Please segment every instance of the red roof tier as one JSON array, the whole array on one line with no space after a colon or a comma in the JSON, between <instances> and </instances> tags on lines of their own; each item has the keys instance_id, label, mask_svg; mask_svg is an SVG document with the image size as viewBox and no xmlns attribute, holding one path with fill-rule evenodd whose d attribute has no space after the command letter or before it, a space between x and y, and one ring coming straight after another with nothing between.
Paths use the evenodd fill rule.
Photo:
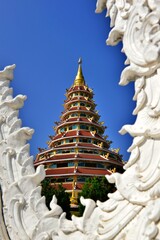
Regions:
<instances>
[{"instance_id":1,"label":"red roof tier","mask_svg":"<svg viewBox=\"0 0 160 240\"><path fill-rule=\"evenodd\" d=\"M74 96L74 97L66 99L64 102L64 105L72 102L76 102L77 100L80 101L78 100L85 101L86 101L94 103L92 99L90 97L78 96Z\"/></svg>"},{"instance_id":2,"label":"red roof tier","mask_svg":"<svg viewBox=\"0 0 160 240\"><path fill-rule=\"evenodd\" d=\"M59 124L57 129L58 129L63 126L70 124L74 124L78 122L78 123L82 124L81 123L87 124L85 123L95 126L99 128L103 128L102 127L100 124L93 120L89 120L89 118L81 117L77 117L75 118L70 118L65 121L63 121Z\"/></svg>"},{"instance_id":3,"label":"red roof tier","mask_svg":"<svg viewBox=\"0 0 160 240\"><path fill-rule=\"evenodd\" d=\"M65 132L58 134L57 135L53 137L53 141L63 139L61 138L65 139L71 137L78 137L76 136L86 137L95 138L102 141L105 141L99 134L95 133L95 134L89 131L81 130L70 130L72 131Z\"/></svg>"},{"instance_id":4,"label":"red roof tier","mask_svg":"<svg viewBox=\"0 0 160 240\"><path fill-rule=\"evenodd\" d=\"M47 159L42 159L40 160L37 158L34 164L35 164L35 166L40 164L45 164L47 162L49 163L54 162L54 163L62 161L62 162L71 161L75 161L73 160L79 161L83 160L84 161L95 162L99 162L105 164L105 163L110 164L118 165L119 166L123 166L123 163L112 158L110 158L106 159L106 158L100 155L92 154L86 154L81 153L77 154L63 154L52 156Z\"/></svg>"},{"instance_id":5,"label":"red roof tier","mask_svg":"<svg viewBox=\"0 0 160 240\"><path fill-rule=\"evenodd\" d=\"M61 119L63 119L67 116L73 113L87 113L91 115L93 115L98 119L101 117L98 115L99 114L94 111L90 110L85 110L77 109L79 110L75 109L74 110L72 109L71 111L71 109L68 111L64 111L62 117L61 115Z\"/></svg>"},{"instance_id":6,"label":"red roof tier","mask_svg":"<svg viewBox=\"0 0 160 240\"><path fill-rule=\"evenodd\" d=\"M62 175L64 177L70 175L76 175L78 176L83 175L88 176L93 175L102 176L107 174L109 175L112 173L110 172L106 169L90 168L86 168L78 167L76 171L74 167L69 167L71 168L60 168L50 169L46 169L46 174L49 175L59 176Z\"/></svg>"},{"instance_id":7,"label":"red roof tier","mask_svg":"<svg viewBox=\"0 0 160 240\"><path fill-rule=\"evenodd\" d=\"M75 143L70 143L56 146L55 145L53 149L52 147L52 150L57 149L55 150L60 149L66 149L64 148L69 149L74 147L75 148L80 147L94 149L101 149L101 147L91 143L79 143L73 142ZM104 150L106 150L105 148Z\"/></svg>"}]
</instances>

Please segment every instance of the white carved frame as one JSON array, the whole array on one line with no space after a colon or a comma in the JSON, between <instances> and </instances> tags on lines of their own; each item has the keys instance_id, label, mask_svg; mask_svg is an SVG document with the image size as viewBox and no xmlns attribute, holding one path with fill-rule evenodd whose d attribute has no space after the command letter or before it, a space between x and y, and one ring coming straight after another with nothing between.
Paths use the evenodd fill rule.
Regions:
<instances>
[{"instance_id":1,"label":"white carved frame","mask_svg":"<svg viewBox=\"0 0 160 240\"><path fill-rule=\"evenodd\" d=\"M100 12L106 8L111 19L111 30L107 43L111 45L116 45L119 41L123 41L123 50L127 57L126 63L128 66L122 71L120 85L126 85L131 81L135 81L135 93L134 98L137 102L136 108L132 113L137 115L137 119L133 125L124 125L120 131L121 135L127 133L134 137L133 143L129 149L131 153L129 160L125 166L126 170L124 174L115 173L108 177L109 182L116 184L117 190L114 194L109 194L109 200L103 203L81 198L81 202L85 207L85 212L81 218L73 216L71 221L66 219L66 215L58 205L55 196L50 203L51 209L50 212L45 204L45 198L41 196L41 188L40 184L46 175L43 166L39 166L35 171L33 165L33 157L30 156L29 146L26 142L30 139L34 131L27 127L21 127L21 121L18 117L19 109L23 106L26 96L20 95L13 98L12 93L13 89L9 87L10 82L13 78L13 72L15 65L9 66L0 72L0 170L1 198L0 202L1 206L0 217L0 239L3 240L48 240L52 239L57 240L72 240L77 238L89 240L109 240L113 239L118 240L143 240L160 239L159 227L160 221L160 53L160 0L98 0L96 12Z\"/></svg>"}]
</instances>

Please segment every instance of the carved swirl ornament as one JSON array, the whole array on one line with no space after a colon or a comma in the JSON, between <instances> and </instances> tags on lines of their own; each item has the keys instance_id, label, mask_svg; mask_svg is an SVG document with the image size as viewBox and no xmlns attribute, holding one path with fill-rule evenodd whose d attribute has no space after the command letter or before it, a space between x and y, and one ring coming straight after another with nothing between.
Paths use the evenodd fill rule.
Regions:
<instances>
[{"instance_id":1,"label":"carved swirl ornament","mask_svg":"<svg viewBox=\"0 0 160 240\"><path fill-rule=\"evenodd\" d=\"M127 55L126 65L129 65L122 71L120 85L126 85L131 81L135 81L135 94L133 99L137 101L137 105L133 112L138 117L133 125L124 125L120 131L121 134L129 133L133 138L133 142L129 149L130 157L125 166L126 171L122 174L114 173L110 176L107 176L109 182L116 184L117 190L114 194L109 194L109 200L103 203L99 201L96 204L93 200L81 198L81 202L85 207L85 211L82 217L77 217L73 216L71 221L66 219L66 215L58 204L54 196L50 204L51 208L50 212L45 204L45 198L41 196L41 189L40 182L45 178L45 172L43 166L39 166L35 171L33 165L33 159L30 155L29 144L26 142L31 138L34 131L30 128L21 126L21 121L18 117L19 109L23 106L26 96L20 95L13 98L12 90L9 86L10 82L13 78L13 72L15 65L9 66L0 72L0 174L1 194L0 205L1 203L0 220L0 240L52 240L72 240L77 238L85 240L143 240L160 239L160 121L160 16L160 0L98 0L96 12L100 12L106 8L108 16L110 16L112 29L106 42L111 45L116 45L119 41L123 41L123 52Z\"/></svg>"}]
</instances>

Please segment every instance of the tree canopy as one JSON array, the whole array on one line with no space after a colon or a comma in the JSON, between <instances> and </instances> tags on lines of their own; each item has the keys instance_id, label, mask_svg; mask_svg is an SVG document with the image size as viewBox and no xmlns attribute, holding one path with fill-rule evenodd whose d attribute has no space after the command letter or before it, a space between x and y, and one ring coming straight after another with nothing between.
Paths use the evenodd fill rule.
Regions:
<instances>
[{"instance_id":1,"label":"tree canopy","mask_svg":"<svg viewBox=\"0 0 160 240\"><path fill-rule=\"evenodd\" d=\"M53 195L55 195L57 199L57 204L62 208L65 213L66 211L66 216L69 220L71 218L70 211L70 200L69 195L66 191L65 193L65 188L61 185L63 184L57 184L55 183L51 185L51 180L47 178L43 180L41 184L42 186L42 196L45 196L46 200L46 204L49 209L50 209L50 206L49 206L52 199Z\"/></svg>"},{"instance_id":2,"label":"tree canopy","mask_svg":"<svg viewBox=\"0 0 160 240\"><path fill-rule=\"evenodd\" d=\"M115 191L115 187L114 185L109 183L105 177L94 177L92 178L88 178L83 186L82 191L80 195L81 196L85 197L83 198L88 198L92 199L96 202L98 200L102 201L103 202L107 200L108 198L108 193L114 192ZM84 210L84 207L80 202L79 207L79 211L80 215L82 215Z\"/></svg>"}]
</instances>

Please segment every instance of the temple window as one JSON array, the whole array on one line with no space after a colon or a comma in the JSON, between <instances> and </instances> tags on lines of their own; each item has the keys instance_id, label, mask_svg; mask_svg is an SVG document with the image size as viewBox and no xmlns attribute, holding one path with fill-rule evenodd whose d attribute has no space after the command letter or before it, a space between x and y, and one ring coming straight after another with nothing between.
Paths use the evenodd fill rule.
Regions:
<instances>
[{"instance_id":1,"label":"temple window","mask_svg":"<svg viewBox=\"0 0 160 240\"><path fill-rule=\"evenodd\" d=\"M80 102L80 106L85 106L86 104L82 102Z\"/></svg>"},{"instance_id":2,"label":"temple window","mask_svg":"<svg viewBox=\"0 0 160 240\"><path fill-rule=\"evenodd\" d=\"M70 125L69 128L69 130L77 129L78 126L76 125Z\"/></svg>"},{"instance_id":3,"label":"temple window","mask_svg":"<svg viewBox=\"0 0 160 240\"><path fill-rule=\"evenodd\" d=\"M86 153L91 153L92 155L93 151L92 150L84 149L83 152Z\"/></svg>"},{"instance_id":4,"label":"temple window","mask_svg":"<svg viewBox=\"0 0 160 240\"><path fill-rule=\"evenodd\" d=\"M73 113L72 115L71 113L71 117L77 117L79 115L77 113Z\"/></svg>"},{"instance_id":5,"label":"temple window","mask_svg":"<svg viewBox=\"0 0 160 240\"><path fill-rule=\"evenodd\" d=\"M65 128L61 128L61 132L64 132L65 130Z\"/></svg>"},{"instance_id":6,"label":"temple window","mask_svg":"<svg viewBox=\"0 0 160 240\"><path fill-rule=\"evenodd\" d=\"M80 129L82 129L89 130L89 126L85 125L80 125Z\"/></svg>"},{"instance_id":7,"label":"temple window","mask_svg":"<svg viewBox=\"0 0 160 240\"><path fill-rule=\"evenodd\" d=\"M98 150L94 150L93 153L95 154L99 154L99 151Z\"/></svg>"},{"instance_id":8,"label":"temple window","mask_svg":"<svg viewBox=\"0 0 160 240\"><path fill-rule=\"evenodd\" d=\"M88 167L95 167L96 169L96 163L85 163L85 166Z\"/></svg>"},{"instance_id":9,"label":"temple window","mask_svg":"<svg viewBox=\"0 0 160 240\"><path fill-rule=\"evenodd\" d=\"M80 137L79 142L91 143L91 139L85 138L81 138Z\"/></svg>"},{"instance_id":10,"label":"temple window","mask_svg":"<svg viewBox=\"0 0 160 240\"><path fill-rule=\"evenodd\" d=\"M57 168L57 164L52 164L48 167L51 168Z\"/></svg>"},{"instance_id":11,"label":"temple window","mask_svg":"<svg viewBox=\"0 0 160 240\"><path fill-rule=\"evenodd\" d=\"M70 153L72 151L69 149L65 150L62 150L62 153Z\"/></svg>"},{"instance_id":12,"label":"temple window","mask_svg":"<svg viewBox=\"0 0 160 240\"><path fill-rule=\"evenodd\" d=\"M78 102L76 102L71 105L72 106L78 106Z\"/></svg>"},{"instance_id":13,"label":"temple window","mask_svg":"<svg viewBox=\"0 0 160 240\"><path fill-rule=\"evenodd\" d=\"M60 163L58 164L57 165L58 168L64 167L68 167L68 163Z\"/></svg>"},{"instance_id":14,"label":"temple window","mask_svg":"<svg viewBox=\"0 0 160 240\"><path fill-rule=\"evenodd\" d=\"M95 150L85 149L78 149L78 152L81 153L94 154L99 154L99 151Z\"/></svg>"},{"instance_id":15,"label":"temple window","mask_svg":"<svg viewBox=\"0 0 160 240\"><path fill-rule=\"evenodd\" d=\"M77 177L77 181L80 182L85 182L86 178L84 177Z\"/></svg>"},{"instance_id":16,"label":"temple window","mask_svg":"<svg viewBox=\"0 0 160 240\"><path fill-rule=\"evenodd\" d=\"M78 166L85 166L85 163L84 162L80 162L79 161Z\"/></svg>"},{"instance_id":17,"label":"temple window","mask_svg":"<svg viewBox=\"0 0 160 240\"><path fill-rule=\"evenodd\" d=\"M87 115L84 113L80 113L81 118L82 117L86 117Z\"/></svg>"},{"instance_id":18,"label":"temple window","mask_svg":"<svg viewBox=\"0 0 160 240\"><path fill-rule=\"evenodd\" d=\"M78 149L79 154L80 153L83 153L84 152L83 149Z\"/></svg>"},{"instance_id":19,"label":"temple window","mask_svg":"<svg viewBox=\"0 0 160 240\"><path fill-rule=\"evenodd\" d=\"M97 167L100 168L104 168L106 167L102 164L97 164Z\"/></svg>"},{"instance_id":20,"label":"temple window","mask_svg":"<svg viewBox=\"0 0 160 240\"><path fill-rule=\"evenodd\" d=\"M97 140L93 140L93 143L97 145L98 143L98 141Z\"/></svg>"},{"instance_id":21,"label":"temple window","mask_svg":"<svg viewBox=\"0 0 160 240\"><path fill-rule=\"evenodd\" d=\"M73 178L66 178L65 181L68 182L72 182L73 180Z\"/></svg>"},{"instance_id":22,"label":"temple window","mask_svg":"<svg viewBox=\"0 0 160 240\"><path fill-rule=\"evenodd\" d=\"M60 131L61 133L67 131L67 127L64 127L60 129Z\"/></svg>"},{"instance_id":23,"label":"temple window","mask_svg":"<svg viewBox=\"0 0 160 240\"><path fill-rule=\"evenodd\" d=\"M74 162L69 162L68 165L68 167L70 167L74 166Z\"/></svg>"},{"instance_id":24,"label":"temple window","mask_svg":"<svg viewBox=\"0 0 160 240\"><path fill-rule=\"evenodd\" d=\"M71 149L57 150L56 152L57 154L61 154L66 153L64 154L68 153L71 153L76 151L72 148Z\"/></svg>"},{"instance_id":25,"label":"temple window","mask_svg":"<svg viewBox=\"0 0 160 240\"><path fill-rule=\"evenodd\" d=\"M57 150L56 153L58 154L62 153L62 150Z\"/></svg>"},{"instance_id":26,"label":"temple window","mask_svg":"<svg viewBox=\"0 0 160 240\"><path fill-rule=\"evenodd\" d=\"M66 143L69 143L76 142L76 138L72 138L70 139L66 139Z\"/></svg>"},{"instance_id":27,"label":"temple window","mask_svg":"<svg viewBox=\"0 0 160 240\"><path fill-rule=\"evenodd\" d=\"M70 144L71 143L76 141L75 137L74 139L69 139Z\"/></svg>"},{"instance_id":28,"label":"temple window","mask_svg":"<svg viewBox=\"0 0 160 240\"><path fill-rule=\"evenodd\" d=\"M91 132L92 131L96 130L96 128L94 127L90 127Z\"/></svg>"}]
</instances>

